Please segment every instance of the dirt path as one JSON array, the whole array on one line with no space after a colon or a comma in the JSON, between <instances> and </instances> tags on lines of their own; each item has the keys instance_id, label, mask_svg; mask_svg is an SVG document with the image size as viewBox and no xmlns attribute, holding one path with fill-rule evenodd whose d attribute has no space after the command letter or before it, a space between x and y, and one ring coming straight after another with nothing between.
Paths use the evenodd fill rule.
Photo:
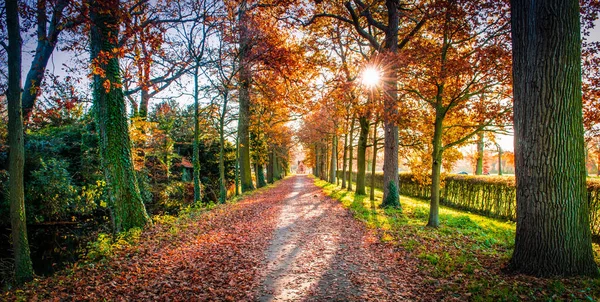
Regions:
<instances>
[{"instance_id":1,"label":"dirt path","mask_svg":"<svg viewBox=\"0 0 600 302\"><path fill-rule=\"evenodd\" d=\"M418 295L423 283L415 280L418 266L399 249L389 244L380 243L373 231L369 231L336 201L324 195L308 176L295 176L281 181L275 187L248 196L238 203L222 205L210 211L170 223L157 223L143 231L137 243L120 245L106 259L89 263L77 263L73 268L46 278L40 278L19 289L0 294L0 300L51 301L296 301L390 301L424 299Z\"/></svg>"},{"instance_id":2,"label":"dirt path","mask_svg":"<svg viewBox=\"0 0 600 302\"><path fill-rule=\"evenodd\" d=\"M263 280L259 296L259 301L320 301L409 300L418 299L410 281L415 272L416 266L403 263L403 258L388 245L379 243L379 240L336 201L323 195L320 189L306 176L298 175L293 178L294 182L293 190L286 196L273 238L266 252L266 260L264 264Z\"/></svg>"}]
</instances>

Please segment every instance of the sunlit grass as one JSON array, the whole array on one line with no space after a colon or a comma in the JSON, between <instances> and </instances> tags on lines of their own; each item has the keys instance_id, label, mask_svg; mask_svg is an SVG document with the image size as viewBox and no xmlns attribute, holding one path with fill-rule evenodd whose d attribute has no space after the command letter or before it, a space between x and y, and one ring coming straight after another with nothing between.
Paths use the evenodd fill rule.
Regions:
<instances>
[{"instance_id":1,"label":"sunlit grass","mask_svg":"<svg viewBox=\"0 0 600 302\"><path fill-rule=\"evenodd\" d=\"M470 300L479 301L560 300L581 300L596 301L600 296L600 279L584 278L565 278L543 279L502 273L502 269L509 260L513 250L516 226L514 222L500 220L442 206L440 208L440 227L435 229L426 227L429 211L429 202L425 200L401 196L402 209L379 209L383 194L379 189L375 189L375 202L370 201L369 196L355 194L325 181L315 179L315 184L323 189L326 194L338 200L353 213L354 217L378 232L380 240L396 245L421 261L419 269L434 279L428 280L440 286L442 290ZM597 260L600 264L600 246L593 244Z\"/></svg>"}]
</instances>

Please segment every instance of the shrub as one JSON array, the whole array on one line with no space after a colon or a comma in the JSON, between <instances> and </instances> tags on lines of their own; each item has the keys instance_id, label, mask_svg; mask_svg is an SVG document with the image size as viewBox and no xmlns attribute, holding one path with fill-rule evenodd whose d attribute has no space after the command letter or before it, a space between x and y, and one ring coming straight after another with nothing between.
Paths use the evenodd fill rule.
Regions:
<instances>
[{"instance_id":1,"label":"shrub","mask_svg":"<svg viewBox=\"0 0 600 302\"><path fill-rule=\"evenodd\" d=\"M40 159L40 168L32 172L27 188L25 197L29 208L27 213L33 215L27 220L37 222L41 222L45 220L58 220L63 219L77 207L79 192L77 187L72 185L71 175L67 170L68 166L67 162L63 160L51 159L47 161Z\"/></svg>"}]
</instances>

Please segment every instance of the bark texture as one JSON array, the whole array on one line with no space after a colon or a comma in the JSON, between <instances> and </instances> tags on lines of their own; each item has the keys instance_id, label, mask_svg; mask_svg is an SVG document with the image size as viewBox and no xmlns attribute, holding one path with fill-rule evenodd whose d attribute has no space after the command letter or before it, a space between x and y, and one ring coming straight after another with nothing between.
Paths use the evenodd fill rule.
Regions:
<instances>
[{"instance_id":1,"label":"bark texture","mask_svg":"<svg viewBox=\"0 0 600 302\"><path fill-rule=\"evenodd\" d=\"M398 190L399 184L398 154L399 150L398 143L399 143L398 128L395 116L397 113L397 93L398 89L397 84L397 73L396 66L391 66L385 73L385 80L384 84L385 94L384 105L385 111L388 116L384 116L384 171L383 175L384 185L383 207L400 207ZM398 52L399 6L400 2L392 0L386 0L386 4L388 15L388 23L385 35L385 42L384 46L385 50L393 56Z\"/></svg>"},{"instance_id":2,"label":"bark texture","mask_svg":"<svg viewBox=\"0 0 600 302\"><path fill-rule=\"evenodd\" d=\"M245 0L241 0L239 11L239 25L240 29L239 44L239 58L240 62L239 77L239 110L238 131L240 180L243 192L249 191L254 189L251 173L249 128L250 124L250 88L251 84L250 55L250 40L246 14L247 14L247 4Z\"/></svg>"},{"instance_id":3,"label":"bark texture","mask_svg":"<svg viewBox=\"0 0 600 302\"><path fill-rule=\"evenodd\" d=\"M513 49L514 110L516 179L517 189L517 225L514 253L509 265L513 271L540 276L598 275L598 268L594 261L591 242L588 205L586 201L586 180L582 114L581 73L581 45L578 0L548 0L544 1L512 0L511 4Z\"/></svg>"},{"instance_id":4,"label":"bark texture","mask_svg":"<svg viewBox=\"0 0 600 302\"><path fill-rule=\"evenodd\" d=\"M150 221L145 209L138 187L133 166L123 90L122 92L119 62L113 51L117 46L117 39L119 31L119 0L90 0L90 15L92 23L90 45L92 61L95 69L103 70L104 77L99 73L95 72L93 78L93 95L96 117L100 132L100 146L105 177L110 191L110 202L113 213L115 228L117 232L123 231L136 227L142 227Z\"/></svg>"},{"instance_id":5,"label":"bark texture","mask_svg":"<svg viewBox=\"0 0 600 302\"><path fill-rule=\"evenodd\" d=\"M24 165L25 155L24 148L23 125L21 94L22 41L20 33L18 0L7 0L6 5L6 21L9 45L7 53L8 57L8 79L7 100L8 104L9 162L9 193L11 232L15 265L15 276L17 283L21 284L34 278L27 234L24 195Z\"/></svg>"}]
</instances>

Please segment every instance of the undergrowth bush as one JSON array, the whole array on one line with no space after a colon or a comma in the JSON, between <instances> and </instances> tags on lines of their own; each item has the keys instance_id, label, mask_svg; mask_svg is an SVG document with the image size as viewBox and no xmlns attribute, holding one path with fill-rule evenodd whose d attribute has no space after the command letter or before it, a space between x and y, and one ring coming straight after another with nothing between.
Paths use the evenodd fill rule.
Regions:
<instances>
[{"instance_id":1,"label":"undergrowth bush","mask_svg":"<svg viewBox=\"0 0 600 302\"><path fill-rule=\"evenodd\" d=\"M88 243L87 250L86 259L92 262L110 258L113 254L114 250L119 247L131 245L137 243L141 237L142 231L140 228L131 228L133 229L113 235L104 233L99 234L96 240Z\"/></svg>"}]
</instances>

